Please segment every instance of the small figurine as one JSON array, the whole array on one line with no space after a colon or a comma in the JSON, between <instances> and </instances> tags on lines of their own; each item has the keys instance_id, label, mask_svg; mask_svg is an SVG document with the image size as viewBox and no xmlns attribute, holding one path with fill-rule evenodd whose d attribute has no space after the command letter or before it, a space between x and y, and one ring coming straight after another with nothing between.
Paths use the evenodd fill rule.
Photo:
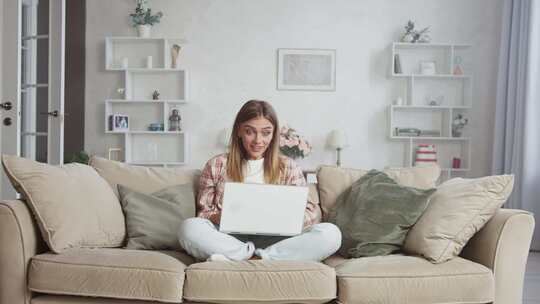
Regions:
<instances>
[{"instance_id":1,"label":"small figurine","mask_svg":"<svg viewBox=\"0 0 540 304\"><path fill-rule=\"evenodd\" d=\"M177 67L177 59L181 50L181 46L177 44L174 44L171 49L171 68L176 69Z\"/></svg>"},{"instance_id":2,"label":"small figurine","mask_svg":"<svg viewBox=\"0 0 540 304\"><path fill-rule=\"evenodd\" d=\"M178 109L174 109L173 108L172 113L169 118L169 131L181 131L181 117L179 114L179 113Z\"/></svg>"},{"instance_id":3,"label":"small figurine","mask_svg":"<svg viewBox=\"0 0 540 304\"><path fill-rule=\"evenodd\" d=\"M156 90L155 90L152 95L153 100L159 100L160 93Z\"/></svg>"}]
</instances>

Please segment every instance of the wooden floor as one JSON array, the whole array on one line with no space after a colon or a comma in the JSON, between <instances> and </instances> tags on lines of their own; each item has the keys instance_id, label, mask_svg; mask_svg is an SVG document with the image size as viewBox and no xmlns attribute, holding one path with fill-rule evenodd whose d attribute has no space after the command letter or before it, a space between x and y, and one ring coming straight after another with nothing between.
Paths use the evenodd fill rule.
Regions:
<instances>
[{"instance_id":1,"label":"wooden floor","mask_svg":"<svg viewBox=\"0 0 540 304\"><path fill-rule=\"evenodd\" d=\"M524 288L524 304L540 304L540 252L534 252L530 253L527 265Z\"/></svg>"}]
</instances>

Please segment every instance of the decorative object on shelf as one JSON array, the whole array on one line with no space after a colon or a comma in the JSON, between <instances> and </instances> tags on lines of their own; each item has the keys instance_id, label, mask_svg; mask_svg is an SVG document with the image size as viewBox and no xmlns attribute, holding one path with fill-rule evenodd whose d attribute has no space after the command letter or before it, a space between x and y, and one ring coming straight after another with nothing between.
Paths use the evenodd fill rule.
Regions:
<instances>
[{"instance_id":1,"label":"decorative object on shelf","mask_svg":"<svg viewBox=\"0 0 540 304\"><path fill-rule=\"evenodd\" d=\"M425 75L432 75L436 74L436 65L435 61L420 61L419 66L420 74Z\"/></svg>"},{"instance_id":2,"label":"decorative object on shelf","mask_svg":"<svg viewBox=\"0 0 540 304\"><path fill-rule=\"evenodd\" d=\"M122 156L121 158L122 150L121 148L109 148L108 151L108 158L109 160L118 161L122 161Z\"/></svg>"},{"instance_id":3,"label":"decorative object on shelf","mask_svg":"<svg viewBox=\"0 0 540 304\"><path fill-rule=\"evenodd\" d=\"M433 106L439 106L443 105L444 101L444 97L445 96L441 95L436 97L434 96L428 96L426 97L427 103L428 105Z\"/></svg>"},{"instance_id":4,"label":"decorative object on shelf","mask_svg":"<svg viewBox=\"0 0 540 304\"><path fill-rule=\"evenodd\" d=\"M335 78L336 56L336 50L324 49L278 49L278 63L277 90L299 90L322 91L335 91Z\"/></svg>"},{"instance_id":5,"label":"decorative object on shelf","mask_svg":"<svg viewBox=\"0 0 540 304\"><path fill-rule=\"evenodd\" d=\"M173 44L171 48L171 68L176 69L178 66L177 62L179 54L181 50L181 46L177 44Z\"/></svg>"},{"instance_id":6,"label":"decorative object on shelf","mask_svg":"<svg viewBox=\"0 0 540 304\"><path fill-rule=\"evenodd\" d=\"M456 75L462 75L464 74L463 69L461 65L462 61L462 57L460 56L455 56L454 61L454 67L453 74Z\"/></svg>"},{"instance_id":7,"label":"decorative object on shelf","mask_svg":"<svg viewBox=\"0 0 540 304\"><path fill-rule=\"evenodd\" d=\"M151 56L147 56L146 65L147 68L149 69L153 68L153 57Z\"/></svg>"},{"instance_id":8,"label":"decorative object on shelf","mask_svg":"<svg viewBox=\"0 0 540 304\"><path fill-rule=\"evenodd\" d=\"M420 132L419 136L422 137L441 137L441 131L437 130L420 130Z\"/></svg>"},{"instance_id":9,"label":"decorative object on shelf","mask_svg":"<svg viewBox=\"0 0 540 304\"><path fill-rule=\"evenodd\" d=\"M137 28L139 37L146 38L150 37L151 27L155 24L159 23L163 15L162 11L152 15L152 10L148 7L147 0L137 0L136 5L135 12L130 14L132 25Z\"/></svg>"},{"instance_id":10,"label":"decorative object on shelf","mask_svg":"<svg viewBox=\"0 0 540 304\"><path fill-rule=\"evenodd\" d=\"M178 109L174 109L171 111L171 115L169 117L169 131L181 131L181 117L179 113Z\"/></svg>"},{"instance_id":11,"label":"decorative object on shelf","mask_svg":"<svg viewBox=\"0 0 540 304\"><path fill-rule=\"evenodd\" d=\"M400 57L399 54L395 54L394 57L394 74L402 74L402 70Z\"/></svg>"},{"instance_id":12,"label":"decorative object on shelf","mask_svg":"<svg viewBox=\"0 0 540 304\"><path fill-rule=\"evenodd\" d=\"M125 88L117 88L117 92L123 100L125 97Z\"/></svg>"},{"instance_id":13,"label":"decorative object on shelf","mask_svg":"<svg viewBox=\"0 0 540 304\"><path fill-rule=\"evenodd\" d=\"M294 159L307 157L312 150L312 148L308 141L298 134L296 130L291 128L287 125L283 125L280 130L280 139L279 146L281 153L289 157Z\"/></svg>"},{"instance_id":14,"label":"decorative object on shelf","mask_svg":"<svg viewBox=\"0 0 540 304\"><path fill-rule=\"evenodd\" d=\"M419 144L416 149L415 166L430 166L436 163L437 161L437 157L436 152L435 145L431 144Z\"/></svg>"},{"instance_id":15,"label":"decorative object on shelf","mask_svg":"<svg viewBox=\"0 0 540 304\"><path fill-rule=\"evenodd\" d=\"M159 94L158 90L154 90L153 94L152 95L152 99L155 100L159 100L160 92Z\"/></svg>"},{"instance_id":16,"label":"decorative object on shelf","mask_svg":"<svg viewBox=\"0 0 540 304\"><path fill-rule=\"evenodd\" d=\"M452 168L455 169L460 169L461 167L461 159L456 157L455 156L452 160Z\"/></svg>"},{"instance_id":17,"label":"decorative object on shelf","mask_svg":"<svg viewBox=\"0 0 540 304\"><path fill-rule=\"evenodd\" d=\"M129 67L129 59L127 57L123 57L121 61L121 65L122 69L128 69Z\"/></svg>"},{"instance_id":18,"label":"decorative object on shelf","mask_svg":"<svg viewBox=\"0 0 540 304\"><path fill-rule=\"evenodd\" d=\"M452 122L452 137L461 137L462 135L463 128L468 124L468 118L465 118L463 114L460 113L455 116Z\"/></svg>"},{"instance_id":19,"label":"decorative object on shelf","mask_svg":"<svg viewBox=\"0 0 540 304\"><path fill-rule=\"evenodd\" d=\"M335 129L330 133L329 142L329 146L334 149L336 149L337 155L336 166L339 167L341 166L341 150L347 147L348 147L348 142L347 137L344 131L342 130Z\"/></svg>"},{"instance_id":20,"label":"decorative object on shelf","mask_svg":"<svg viewBox=\"0 0 540 304\"><path fill-rule=\"evenodd\" d=\"M164 131L164 124L162 123L151 123L150 125L149 123L148 130L151 131Z\"/></svg>"},{"instance_id":21,"label":"decorative object on shelf","mask_svg":"<svg viewBox=\"0 0 540 304\"><path fill-rule=\"evenodd\" d=\"M109 130L115 132L120 132L129 131L129 117L128 115L120 114L114 114L109 116Z\"/></svg>"},{"instance_id":22,"label":"decorative object on shelf","mask_svg":"<svg viewBox=\"0 0 540 304\"><path fill-rule=\"evenodd\" d=\"M429 31L429 27L427 27L421 30L415 30L415 23L411 20L410 19L405 27L406 32L402 35L401 41L403 42L410 43L417 43L415 42L427 43L431 41L431 37L427 34Z\"/></svg>"},{"instance_id":23,"label":"decorative object on shelf","mask_svg":"<svg viewBox=\"0 0 540 304\"><path fill-rule=\"evenodd\" d=\"M398 97L394 99L393 104L399 106L400 106L404 104L403 99L402 97Z\"/></svg>"},{"instance_id":24,"label":"decorative object on shelf","mask_svg":"<svg viewBox=\"0 0 540 304\"><path fill-rule=\"evenodd\" d=\"M416 137L420 136L421 132L421 130L417 128L402 128L396 127L395 130L395 135L401 137Z\"/></svg>"}]
</instances>

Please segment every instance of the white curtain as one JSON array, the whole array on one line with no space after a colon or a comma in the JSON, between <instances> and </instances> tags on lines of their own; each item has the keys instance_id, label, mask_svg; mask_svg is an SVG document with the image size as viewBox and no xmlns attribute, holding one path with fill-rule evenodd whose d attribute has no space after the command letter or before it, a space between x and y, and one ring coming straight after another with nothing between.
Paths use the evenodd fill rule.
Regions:
<instances>
[{"instance_id":1,"label":"white curtain","mask_svg":"<svg viewBox=\"0 0 540 304\"><path fill-rule=\"evenodd\" d=\"M492 168L494 174L515 174L516 179L513 193L506 205L507 208L525 209L534 213L536 218L540 222L540 69L540 0L506 0L503 13L498 79L494 135L493 164ZM540 250L540 223L536 228L532 246L533 250Z\"/></svg>"}]
</instances>

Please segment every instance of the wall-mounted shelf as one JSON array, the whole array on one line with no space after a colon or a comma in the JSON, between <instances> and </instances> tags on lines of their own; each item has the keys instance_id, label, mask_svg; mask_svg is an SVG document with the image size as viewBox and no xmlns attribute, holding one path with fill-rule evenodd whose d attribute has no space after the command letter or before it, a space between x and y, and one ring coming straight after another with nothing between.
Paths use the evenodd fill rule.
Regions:
<instances>
[{"instance_id":1,"label":"wall-mounted shelf","mask_svg":"<svg viewBox=\"0 0 540 304\"><path fill-rule=\"evenodd\" d=\"M455 174L463 174L470 170L471 150L472 139L468 136L460 137L452 137L452 120L459 114L465 114L472 106L472 61L469 52L472 45L464 44L440 43L405 43L397 42L391 44L391 66L390 77L405 80L400 96L404 102L399 105L390 105L389 110L389 139L394 140L400 140L406 144L404 166L414 166L415 148L420 144L432 144L436 146L438 162L445 175L443 179L451 178ZM405 136L397 134L397 128L412 128L422 130L427 134L432 133L440 136ZM435 74L420 74L420 63L426 61L433 62L435 66ZM452 168L452 158L458 158L462 161L460 168ZM402 73L396 73L395 59L398 54ZM429 105L434 101L434 105Z\"/></svg>"},{"instance_id":2,"label":"wall-mounted shelf","mask_svg":"<svg viewBox=\"0 0 540 304\"><path fill-rule=\"evenodd\" d=\"M152 69L172 69L171 54L171 46L175 44L182 46L188 42L183 38L153 37L149 38L133 37L106 37L105 41L106 49L106 59L105 66L106 70L116 71L127 70L123 65L123 61L125 57L128 62L127 69L131 70L144 69L148 68L147 63L148 56L152 56ZM179 63L176 68L181 68Z\"/></svg>"},{"instance_id":3,"label":"wall-mounted shelf","mask_svg":"<svg viewBox=\"0 0 540 304\"><path fill-rule=\"evenodd\" d=\"M181 51L174 68L172 59L171 48L176 44L184 48L185 39L175 38L154 37L150 38L128 37L107 37L105 42L106 48L106 70L113 71L119 71L124 73L124 92L121 98L109 99L105 100L105 133L112 134L119 134L124 136L124 161L131 164L150 166L174 166L187 164L189 157L189 138L187 133L183 131L170 131L169 118L173 109L177 109L182 117L181 106L188 102L188 71L181 67ZM109 117L115 114L129 116L129 131L113 131L109 124ZM159 124L163 125L163 130L157 131L150 130L150 124ZM156 90L159 94L158 99L154 99L153 95Z\"/></svg>"}]
</instances>

